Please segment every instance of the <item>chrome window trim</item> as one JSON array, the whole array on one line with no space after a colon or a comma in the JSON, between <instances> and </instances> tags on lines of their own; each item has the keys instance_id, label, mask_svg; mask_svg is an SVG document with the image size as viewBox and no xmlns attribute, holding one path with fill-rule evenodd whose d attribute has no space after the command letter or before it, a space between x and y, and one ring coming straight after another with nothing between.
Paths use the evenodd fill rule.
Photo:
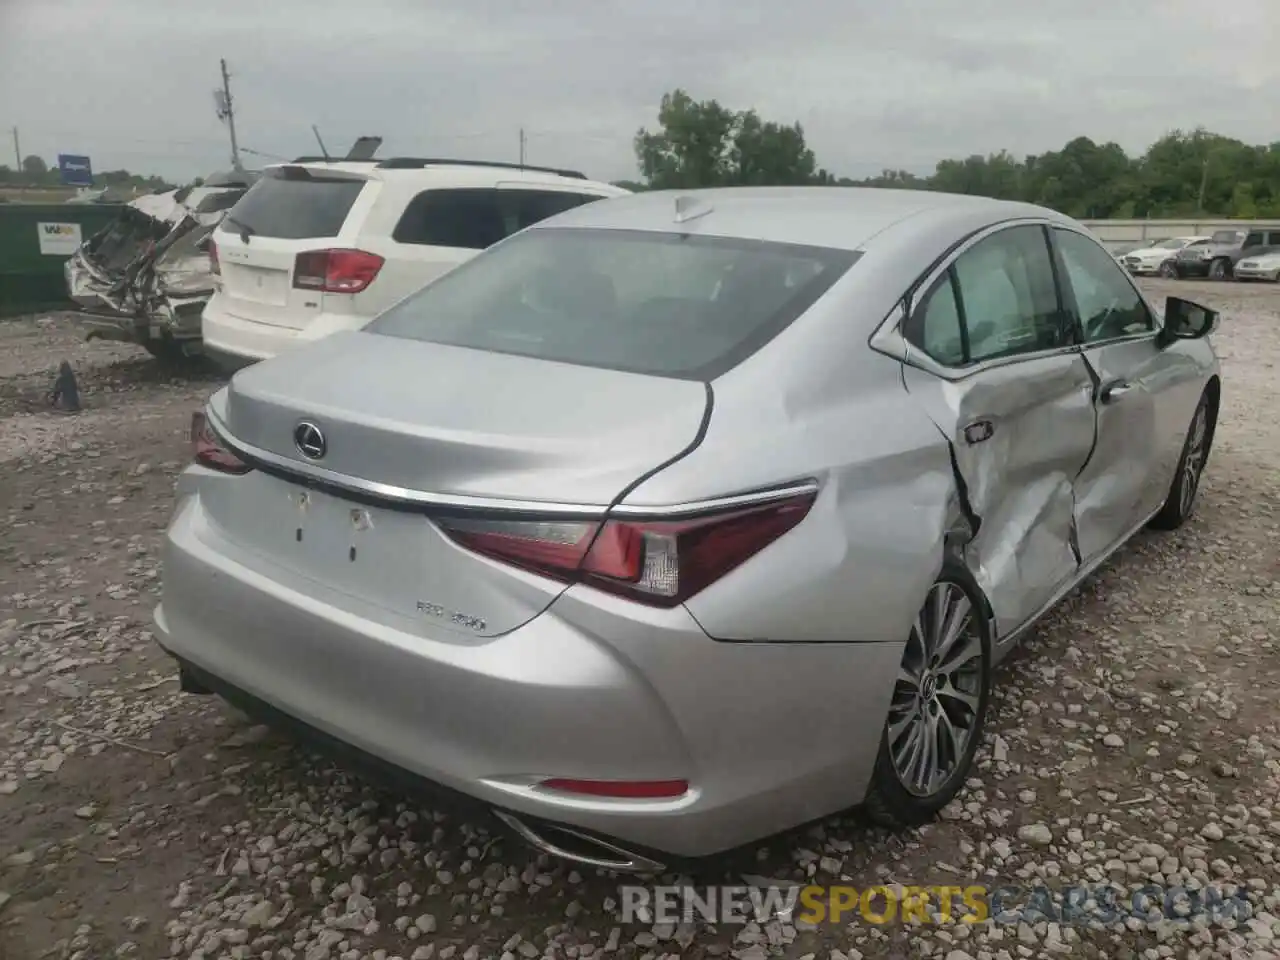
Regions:
<instances>
[{"instance_id":1,"label":"chrome window trim","mask_svg":"<svg viewBox=\"0 0 1280 960\"><path fill-rule=\"evenodd\" d=\"M474 512L504 513L573 519L603 519L606 515L630 518L671 519L766 504L819 491L817 479L805 479L759 490L667 505L603 504L583 504L534 500L522 500L436 493L352 477L320 466L283 456L236 439L211 406L205 408L209 426L228 449L250 463L260 463L288 474L318 482L333 488L401 507L436 508Z\"/></svg>"}]
</instances>

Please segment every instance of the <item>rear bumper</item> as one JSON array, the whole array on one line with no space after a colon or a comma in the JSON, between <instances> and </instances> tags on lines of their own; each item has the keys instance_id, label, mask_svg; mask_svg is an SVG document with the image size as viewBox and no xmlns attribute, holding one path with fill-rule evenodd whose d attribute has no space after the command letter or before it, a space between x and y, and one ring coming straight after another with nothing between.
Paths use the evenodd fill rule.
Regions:
<instances>
[{"instance_id":1,"label":"rear bumper","mask_svg":"<svg viewBox=\"0 0 1280 960\"><path fill-rule=\"evenodd\" d=\"M400 629L352 614L320 585L301 591L248 568L205 516L197 492L184 495L166 537L163 605L156 610L157 641L169 653L211 680L209 687L233 690L390 766L495 807L683 858L716 853L854 805L865 796L901 652L900 643L724 643L708 639L685 609L651 610L583 588L572 588L540 615L516 630L494 638L433 637L423 629ZM575 796L537 787L548 776L598 780L688 780L691 790L677 799L623 801Z\"/></svg>"},{"instance_id":2,"label":"rear bumper","mask_svg":"<svg viewBox=\"0 0 1280 960\"><path fill-rule=\"evenodd\" d=\"M223 362L242 366L270 358L336 332L360 328L369 321L367 317L321 313L309 319L305 327L295 328L257 321L230 313L222 306L222 298L216 294L204 308L201 323L201 332L208 353Z\"/></svg>"},{"instance_id":3,"label":"rear bumper","mask_svg":"<svg viewBox=\"0 0 1280 960\"><path fill-rule=\"evenodd\" d=\"M1158 275L1162 266L1164 261L1159 262L1141 262L1133 264L1125 263L1124 266L1131 274L1139 276L1153 276Z\"/></svg>"}]
</instances>

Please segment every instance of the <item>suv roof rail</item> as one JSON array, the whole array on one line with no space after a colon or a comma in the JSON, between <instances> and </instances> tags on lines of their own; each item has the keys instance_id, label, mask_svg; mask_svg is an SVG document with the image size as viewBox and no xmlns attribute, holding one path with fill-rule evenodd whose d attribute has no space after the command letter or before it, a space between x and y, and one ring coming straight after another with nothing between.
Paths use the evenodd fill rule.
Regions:
<instances>
[{"instance_id":1,"label":"suv roof rail","mask_svg":"<svg viewBox=\"0 0 1280 960\"><path fill-rule=\"evenodd\" d=\"M377 162L377 166L382 169L420 169L434 165L447 165L481 167L492 167L516 170L526 170L553 174L568 178L585 180L589 179L585 174L579 171L546 167L508 162L438 158L395 157Z\"/></svg>"},{"instance_id":2,"label":"suv roof rail","mask_svg":"<svg viewBox=\"0 0 1280 960\"><path fill-rule=\"evenodd\" d=\"M323 162L334 163L363 163L376 164L380 162L376 159L349 159L341 157L328 157L321 155L304 155L287 162L294 163L319 163Z\"/></svg>"}]
</instances>

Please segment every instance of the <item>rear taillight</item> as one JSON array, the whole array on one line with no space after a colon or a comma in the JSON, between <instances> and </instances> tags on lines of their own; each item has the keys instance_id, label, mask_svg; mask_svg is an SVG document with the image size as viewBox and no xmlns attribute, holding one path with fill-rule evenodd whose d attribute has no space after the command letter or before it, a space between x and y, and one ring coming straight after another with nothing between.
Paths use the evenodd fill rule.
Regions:
<instances>
[{"instance_id":1,"label":"rear taillight","mask_svg":"<svg viewBox=\"0 0 1280 960\"><path fill-rule=\"evenodd\" d=\"M356 249L330 249L298 253L295 259L293 287L327 293L358 293L367 288L375 279L385 261L381 256Z\"/></svg>"},{"instance_id":2,"label":"rear taillight","mask_svg":"<svg viewBox=\"0 0 1280 960\"><path fill-rule=\"evenodd\" d=\"M453 541L477 553L568 583L582 583L653 606L674 607L730 572L798 524L808 514L816 494L808 493L741 509L678 520L609 520L604 522L552 520L442 519L436 522Z\"/></svg>"},{"instance_id":3,"label":"rear taillight","mask_svg":"<svg viewBox=\"0 0 1280 960\"><path fill-rule=\"evenodd\" d=\"M221 274L216 242L211 239L208 244L208 253L210 264L210 271L212 275L219 276Z\"/></svg>"},{"instance_id":4,"label":"rear taillight","mask_svg":"<svg viewBox=\"0 0 1280 960\"><path fill-rule=\"evenodd\" d=\"M206 414L202 411L197 411L192 416L190 436L194 463L220 472L239 475L250 472L252 467L226 448L209 424Z\"/></svg>"}]
</instances>

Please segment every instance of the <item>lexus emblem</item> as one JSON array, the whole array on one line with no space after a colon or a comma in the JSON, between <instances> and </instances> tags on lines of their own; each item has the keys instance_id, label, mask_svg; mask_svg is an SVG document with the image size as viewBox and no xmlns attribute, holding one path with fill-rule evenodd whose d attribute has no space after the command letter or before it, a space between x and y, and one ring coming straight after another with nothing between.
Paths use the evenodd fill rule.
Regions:
<instances>
[{"instance_id":1,"label":"lexus emblem","mask_svg":"<svg viewBox=\"0 0 1280 960\"><path fill-rule=\"evenodd\" d=\"M320 460L326 455L327 445L323 432L315 423L303 420L299 422L294 429L293 436L295 446L301 455L310 460Z\"/></svg>"}]
</instances>

